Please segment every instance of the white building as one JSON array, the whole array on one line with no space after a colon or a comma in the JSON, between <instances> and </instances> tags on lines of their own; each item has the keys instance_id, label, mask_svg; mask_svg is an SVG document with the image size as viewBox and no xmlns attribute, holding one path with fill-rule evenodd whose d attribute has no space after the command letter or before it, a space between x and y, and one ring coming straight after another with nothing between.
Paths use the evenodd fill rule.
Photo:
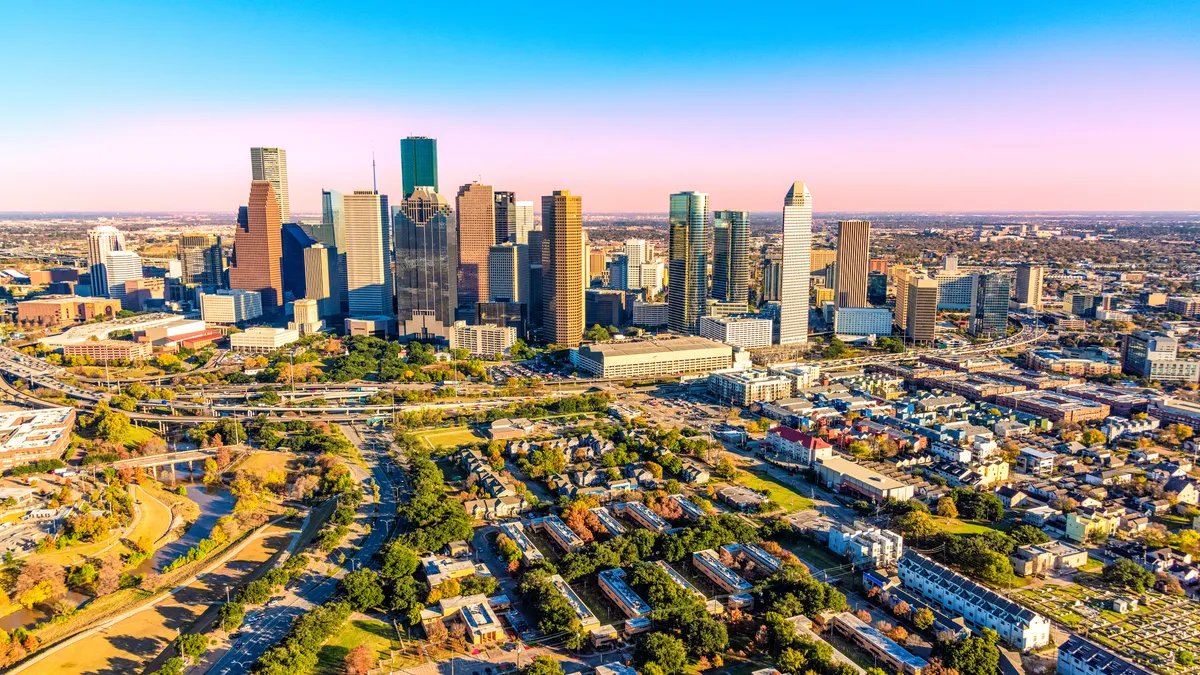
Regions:
<instances>
[{"instance_id":1,"label":"white building","mask_svg":"<svg viewBox=\"0 0 1200 675\"><path fill-rule=\"evenodd\" d=\"M212 293L200 293L201 316L206 323L230 324L240 323L258 318L263 314L261 296L258 291L253 291L241 289L219 289Z\"/></svg>"},{"instance_id":2,"label":"white building","mask_svg":"<svg viewBox=\"0 0 1200 675\"><path fill-rule=\"evenodd\" d=\"M728 344L745 348L766 347L772 345L773 321L766 319L704 316L700 318L698 326L700 336Z\"/></svg>"},{"instance_id":3,"label":"white building","mask_svg":"<svg viewBox=\"0 0 1200 675\"><path fill-rule=\"evenodd\" d=\"M834 525L830 527L828 546L833 552L848 557L855 565L876 568L896 567L903 552L903 536L889 530L872 527L852 528Z\"/></svg>"},{"instance_id":4,"label":"white building","mask_svg":"<svg viewBox=\"0 0 1200 675\"><path fill-rule=\"evenodd\" d=\"M504 243L491 246L489 250L488 265L489 282L488 297L489 302L505 302L528 303L530 290L529 269L530 268L528 246L523 244Z\"/></svg>"},{"instance_id":5,"label":"white building","mask_svg":"<svg viewBox=\"0 0 1200 675\"><path fill-rule=\"evenodd\" d=\"M751 369L726 372L714 372L709 376L708 391L716 398L731 405L746 406L758 402L769 402L792 395L792 382L787 376L775 375L763 369Z\"/></svg>"},{"instance_id":6,"label":"white building","mask_svg":"<svg viewBox=\"0 0 1200 675\"><path fill-rule=\"evenodd\" d=\"M1102 646L1077 635L1073 635L1058 648L1056 671L1057 675L1152 675L1152 671L1134 664Z\"/></svg>"},{"instance_id":7,"label":"white building","mask_svg":"<svg viewBox=\"0 0 1200 675\"><path fill-rule=\"evenodd\" d=\"M664 302L647 302L635 300L633 308L633 325L648 328L658 328L667 326L669 318L669 311L668 304Z\"/></svg>"},{"instance_id":8,"label":"white building","mask_svg":"<svg viewBox=\"0 0 1200 675\"><path fill-rule=\"evenodd\" d=\"M768 366L768 370L773 373L787 376L792 378L795 392L804 389L814 386L819 382L820 374L820 367L812 364L789 363Z\"/></svg>"},{"instance_id":9,"label":"white building","mask_svg":"<svg viewBox=\"0 0 1200 675\"><path fill-rule=\"evenodd\" d=\"M938 309L970 309L974 293L975 276L971 272L960 271L955 268L951 270L943 269L938 271L934 277L938 287L938 298L937 305Z\"/></svg>"},{"instance_id":10,"label":"white building","mask_svg":"<svg viewBox=\"0 0 1200 675\"><path fill-rule=\"evenodd\" d=\"M124 299L126 295L125 282L143 278L141 257L132 251L111 251L104 255L104 269L109 297L122 300L124 306Z\"/></svg>"},{"instance_id":11,"label":"white building","mask_svg":"<svg viewBox=\"0 0 1200 675\"><path fill-rule=\"evenodd\" d=\"M534 230L535 224L535 216L534 203L531 201L516 201L514 209L515 211L515 224L516 226L514 243L528 245L528 233Z\"/></svg>"},{"instance_id":12,"label":"white building","mask_svg":"<svg viewBox=\"0 0 1200 675\"><path fill-rule=\"evenodd\" d=\"M809 434L784 426L780 426L769 430L766 440L775 455L789 462L811 465L822 459L832 457L832 446L823 440Z\"/></svg>"},{"instance_id":13,"label":"white building","mask_svg":"<svg viewBox=\"0 0 1200 675\"><path fill-rule=\"evenodd\" d=\"M469 325L464 321L456 321L453 326L450 337L450 349L466 348L472 357L493 357L498 354L504 354L509 351L517 338L517 332L515 327L501 327L493 325Z\"/></svg>"},{"instance_id":14,"label":"white building","mask_svg":"<svg viewBox=\"0 0 1200 675\"><path fill-rule=\"evenodd\" d=\"M862 336L891 336L893 318L890 310L883 308L847 308L837 309L835 316L835 333L843 335Z\"/></svg>"},{"instance_id":15,"label":"white building","mask_svg":"<svg viewBox=\"0 0 1200 675\"><path fill-rule=\"evenodd\" d=\"M237 352L260 353L268 353L297 341L300 335L298 330L260 326L256 326L230 336L230 343L231 351Z\"/></svg>"},{"instance_id":16,"label":"white building","mask_svg":"<svg viewBox=\"0 0 1200 675\"><path fill-rule=\"evenodd\" d=\"M113 226L103 225L88 231L89 248L88 253L88 261L91 278L91 286L92 294L96 296L109 296L109 290L106 271L106 257L109 252L127 250L123 234Z\"/></svg>"},{"instance_id":17,"label":"white building","mask_svg":"<svg viewBox=\"0 0 1200 675\"><path fill-rule=\"evenodd\" d=\"M369 190L357 190L352 194L343 195L343 216L346 234L345 269L350 315L357 318L392 314L392 274L389 214L385 212L386 203L377 192Z\"/></svg>"},{"instance_id":18,"label":"white building","mask_svg":"<svg viewBox=\"0 0 1200 675\"><path fill-rule=\"evenodd\" d=\"M630 274L630 282L632 286L632 280L636 279L638 287L644 289L647 297L652 297L656 296L662 292L664 284L664 273L665 267L663 262L659 261L650 261L640 265L637 278Z\"/></svg>"},{"instance_id":19,"label":"white building","mask_svg":"<svg viewBox=\"0 0 1200 675\"><path fill-rule=\"evenodd\" d=\"M1028 651L1050 643L1050 623L1046 618L1029 609L1012 602L1003 596L909 549L901 556L898 566L898 574L905 589L917 595L946 612L962 616L970 627L994 629L1004 642L1021 651Z\"/></svg>"},{"instance_id":20,"label":"white building","mask_svg":"<svg viewBox=\"0 0 1200 675\"><path fill-rule=\"evenodd\" d=\"M796 181L786 194L783 210L783 239L780 286L780 320L779 341L782 345L808 342L809 289L812 240L812 198L805 183Z\"/></svg>"}]
</instances>

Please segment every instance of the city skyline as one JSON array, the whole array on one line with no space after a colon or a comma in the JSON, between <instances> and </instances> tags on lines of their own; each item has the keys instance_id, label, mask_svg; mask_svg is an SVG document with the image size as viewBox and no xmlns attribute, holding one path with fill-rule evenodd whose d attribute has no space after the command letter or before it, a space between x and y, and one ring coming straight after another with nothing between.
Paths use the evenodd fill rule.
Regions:
<instances>
[{"instance_id":1,"label":"city skyline","mask_svg":"<svg viewBox=\"0 0 1200 675\"><path fill-rule=\"evenodd\" d=\"M400 24L399 8L379 7L371 22L305 7L281 16L264 7L200 12L181 6L143 13L117 4L99 11L81 7L75 21L51 23L34 8L7 6L1 16L12 29L0 44L0 57L15 65L7 86L16 104L0 112L4 127L20 129L0 154L2 210L184 211L225 212L244 190L246 146L288 147L291 211L316 214L322 186L348 191L370 185L374 153L380 192L402 198L400 140L413 134L439 138L441 183L453 187L478 179L532 200L566 184L587 197L591 212L662 212L662 195L693 188L713 195L712 209L775 211L778 184L803 177L828 211L1193 210L1200 206L1193 184L1197 160L1178 149L1200 145L1200 130L1188 122L1200 98L1200 61L1194 38L1196 12L1100 3L1085 8L1030 6L949 13L932 8L845 13L831 8L806 9L804 40L784 29L800 8L779 6L774 21L753 22L735 50L692 45L643 23L619 21L620 12L593 11L588 30L565 41L551 32L494 34L494 13L484 11L432 34L408 31L413 48L403 67L437 71L417 101L379 85L403 76L377 45ZM697 70L716 83L738 82L742 104L733 110L701 106L681 111L662 90L664 81ZM266 50L246 30L269 21L275 31L314 46L283 59L272 53L272 78L250 80L243 72L245 60ZM520 8L504 18L533 28L548 20L533 8ZM165 147L188 161L163 165L144 160ZM482 62L508 75L492 82L471 65ZM329 46L329 31L356 45L351 51ZM553 81L560 96L540 94ZM554 151L568 134L567 152Z\"/></svg>"}]
</instances>

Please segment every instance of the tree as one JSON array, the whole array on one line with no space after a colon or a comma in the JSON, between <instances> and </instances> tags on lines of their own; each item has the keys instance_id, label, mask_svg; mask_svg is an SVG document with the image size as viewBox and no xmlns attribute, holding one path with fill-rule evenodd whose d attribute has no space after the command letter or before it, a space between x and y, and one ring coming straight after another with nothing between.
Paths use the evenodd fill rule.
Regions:
<instances>
[{"instance_id":1,"label":"tree","mask_svg":"<svg viewBox=\"0 0 1200 675\"><path fill-rule=\"evenodd\" d=\"M183 634L176 638L174 645L180 653L188 662L193 663L197 661L208 649L208 641L206 636L202 634L189 633L191 634Z\"/></svg>"},{"instance_id":2,"label":"tree","mask_svg":"<svg viewBox=\"0 0 1200 675\"><path fill-rule=\"evenodd\" d=\"M345 673L348 675L365 675L375 666L375 655L371 649L366 645L360 644L349 651L346 656L344 661Z\"/></svg>"},{"instance_id":3,"label":"tree","mask_svg":"<svg viewBox=\"0 0 1200 675\"><path fill-rule=\"evenodd\" d=\"M1104 566L1100 576L1101 581L1110 585L1123 586L1131 589L1138 593L1144 592L1154 581L1154 575L1150 572L1131 560L1124 558L1120 558Z\"/></svg>"},{"instance_id":4,"label":"tree","mask_svg":"<svg viewBox=\"0 0 1200 675\"><path fill-rule=\"evenodd\" d=\"M230 602L223 604L220 610L219 617L222 630L227 634L231 634L241 626L245 616L245 606L240 602Z\"/></svg>"},{"instance_id":5,"label":"tree","mask_svg":"<svg viewBox=\"0 0 1200 675\"><path fill-rule=\"evenodd\" d=\"M340 582L350 604L355 611L364 611L381 606L384 600L384 593L379 581L378 574L372 569L366 568L347 574Z\"/></svg>"},{"instance_id":6,"label":"tree","mask_svg":"<svg viewBox=\"0 0 1200 675\"><path fill-rule=\"evenodd\" d=\"M931 610L921 606L912 616L912 620L915 626L920 630L927 630L931 628L934 622L935 618Z\"/></svg>"},{"instance_id":7,"label":"tree","mask_svg":"<svg viewBox=\"0 0 1200 675\"><path fill-rule=\"evenodd\" d=\"M550 656L539 656L531 662L520 669L520 675L563 675L564 672L559 662Z\"/></svg>"},{"instance_id":8,"label":"tree","mask_svg":"<svg viewBox=\"0 0 1200 675\"><path fill-rule=\"evenodd\" d=\"M807 664L807 660L803 653L795 649L789 648L784 648L780 654L777 660L780 670L791 675L799 675L803 673L804 669Z\"/></svg>"},{"instance_id":9,"label":"tree","mask_svg":"<svg viewBox=\"0 0 1200 675\"><path fill-rule=\"evenodd\" d=\"M1176 424L1171 426L1171 430L1181 442L1192 438L1194 433L1192 428L1189 426L1181 424Z\"/></svg>"},{"instance_id":10,"label":"tree","mask_svg":"<svg viewBox=\"0 0 1200 675\"><path fill-rule=\"evenodd\" d=\"M687 649L681 640L665 633L655 632L650 635L638 648L635 659L643 667L651 663L656 665L664 675L678 675L683 672L687 665Z\"/></svg>"},{"instance_id":11,"label":"tree","mask_svg":"<svg viewBox=\"0 0 1200 675\"><path fill-rule=\"evenodd\" d=\"M1103 444L1107 440L1104 434L1098 430L1089 428L1084 430L1081 437L1084 444L1089 446Z\"/></svg>"},{"instance_id":12,"label":"tree","mask_svg":"<svg viewBox=\"0 0 1200 675\"><path fill-rule=\"evenodd\" d=\"M895 616L902 618L908 617L912 610L910 605L906 601L902 601L893 606L892 611Z\"/></svg>"},{"instance_id":13,"label":"tree","mask_svg":"<svg viewBox=\"0 0 1200 675\"><path fill-rule=\"evenodd\" d=\"M937 523L928 512L914 510L892 519L892 526L906 536L911 536L919 538L932 537L941 531Z\"/></svg>"},{"instance_id":14,"label":"tree","mask_svg":"<svg viewBox=\"0 0 1200 675\"><path fill-rule=\"evenodd\" d=\"M939 516L950 518L958 518L958 510L954 500L946 496L944 496L939 499L937 506L937 512Z\"/></svg>"},{"instance_id":15,"label":"tree","mask_svg":"<svg viewBox=\"0 0 1200 675\"><path fill-rule=\"evenodd\" d=\"M1181 649L1176 652L1175 658L1177 663L1182 666L1187 667L1194 665L1195 661L1194 655L1191 652Z\"/></svg>"},{"instance_id":16,"label":"tree","mask_svg":"<svg viewBox=\"0 0 1200 675\"><path fill-rule=\"evenodd\" d=\"M985 629L984 637L972 636L959 640L941 641L934 644L933 655L940 658L947 667L955 669L962 675L999 675L999 651L996 646L997 638L995 632Z\"/></svg>"},{"instance_id":17,"label":"tree","mask_svg":"<svg viewBox=\"0 0 1200 675\"><path fill-rule=\"evenodd\" d=\"M1023 546L1031 544L1040 544L1049 541L1049 536L1042 530L1027 524L1021 524L1016 526L1009 532L1009 536L1017 546Z\"/></svg>"},{"instance_id":18,"label":"tree","mask_svg":"<svg viewBox=\"0 0 1200 675\"><path fill-rule=\"evenodd\" d=\"M216 460L212 458L207 458L204 463L204 470L203 483L206 485L211 485L220 482L220 469Z\"/></svg>"}]
</instances>

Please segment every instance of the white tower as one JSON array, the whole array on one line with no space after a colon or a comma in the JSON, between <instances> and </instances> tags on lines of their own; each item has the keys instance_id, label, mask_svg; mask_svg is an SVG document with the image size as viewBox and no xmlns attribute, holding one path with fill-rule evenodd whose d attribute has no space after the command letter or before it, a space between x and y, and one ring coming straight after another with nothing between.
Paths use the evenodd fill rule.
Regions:
<instances>
[{"instance_id":1,"label":"white tower","mask_svg":"<svg viewBox=\"0 0 1200 675\"><path fill-rule=\"evenodd\" d=\"M812 198L804 182L795 182L786 195L783 210L783 236L780 296L781 303L779 341L780 345L806 343L808 339L809 283L812 241Z\"/></svg>"}]
</instances>

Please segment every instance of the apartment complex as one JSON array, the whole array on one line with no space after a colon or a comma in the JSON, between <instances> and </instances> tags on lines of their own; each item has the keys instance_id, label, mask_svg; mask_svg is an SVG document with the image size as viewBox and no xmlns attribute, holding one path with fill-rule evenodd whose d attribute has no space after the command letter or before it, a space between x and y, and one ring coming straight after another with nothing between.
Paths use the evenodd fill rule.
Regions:
<instances>
[{"instance_id":1,"label":"apartment complex","mask_svg":"<svg viewBox=\"0 0 1200 675\"><path fill-rule=\"evenodd\" d=\"M810 466L820 460L832 457L833 450L830 444L819 438L786 426L778 426L769 430L766 439L768 445L776 456L786 461Z\"/></svg>"},{"instance_id":2,"label":"apartment complex","mask_svg":"<svg viewBox=\"0 0 1200 675\"><path fill-rule=\"evenodd\" d=\"M1050 623L1045 617L1012 602L1003 596L909 549L901 556L898 566L898 573L904 588L946 612L962 616L970 626L995 630L1004 642L1023 652L1047 645L1050 639Z\"/></svg>"},{"instance_id":3,"label":"apartment complex","mask_svg":"<svg viewBox=\"0 0 1200 675\"><path fill-rule=\"evenodd\" d=\"M505 354L511 349L517 338L517 329L513 327L504 327L493 325L469 325L464 321L456 321L452 328L450 336L450 349L466 348L473 358L491 358L499 354Z\"/></svg>"},{"instance_id":4,"label":"apartment complex","mask_svg":"<svg viewBox=\"0 0 1200 675\"><path fill-rule=\"evenodd\" d=\"M710 375L708 381L708 391L717 399L729 405L748 406L757 402L770 402L791 396L792 392L792 380L784 375L777 375L761 369L749 369L726 372L715 372Z\"/></svg>"}]
</instances>

